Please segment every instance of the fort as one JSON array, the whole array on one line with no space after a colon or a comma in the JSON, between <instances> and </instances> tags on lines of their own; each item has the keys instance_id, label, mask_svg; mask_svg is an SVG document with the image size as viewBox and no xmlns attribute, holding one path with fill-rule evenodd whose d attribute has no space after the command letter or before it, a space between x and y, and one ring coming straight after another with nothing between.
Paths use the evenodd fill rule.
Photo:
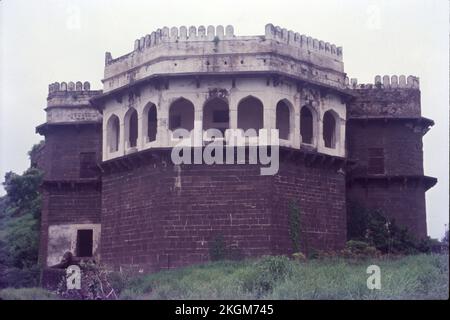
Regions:
<instances>
[{"instance_id":1,"label":"fort","mask_svg":"<svg viewBox=\"0 0 450 320\"><path fill-rule=\"evenodd\" d=\"M50 83L46 110L47 120L35 130L46 138L35 165L45 172L42 188L43 206L41 223L40 260L44 266L56 265L68 250L77 258L92 258L115 269L130 267L142 272L151 272L210 260L210 247L217 237L222 237L227 247L238 251L245 257L273 254L291 254L294 250L289 233L289 212L291 203L297 203L300 214L300 250L304 252L314 249L331 250L342 248L347 240L347 209L353 201L370 208L378 208L419 238L427 236L425 193L437 180L424 174L422 138L434 122L421 116L419 78L412 76L376 76L373 84L359 84L345 74L342 47L269 24L262 36L235 36L233 26L163 28L137 39L131 52L116 58L106 52L102 90L92 90L88 82ZM225 136L232 130L278 130L279 167L275 174L262 175L260 163L192 163L174 164L170 151L181 141L175 133L177 129L185 129L188 134L215 129ZM207 135L195 147L203 150L220 138ZM247 155L251 145L249 141L245 146Z\"/></svg>"}]
</instances>

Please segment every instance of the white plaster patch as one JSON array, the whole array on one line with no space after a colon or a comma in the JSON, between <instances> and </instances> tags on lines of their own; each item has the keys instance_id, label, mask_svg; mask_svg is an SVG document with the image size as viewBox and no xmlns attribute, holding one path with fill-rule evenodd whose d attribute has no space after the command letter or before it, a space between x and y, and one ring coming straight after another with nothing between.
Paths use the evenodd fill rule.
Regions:
<instances>
[{"instance_id":1,"label":"white plaster patch","mask_svg":"<svg viewBox=\"0 0 450 320\"><path fill-rule=\"evenodd\" d=\"M87 229L93 229L93 257L98 260L98 252L101 229L101 224L66 224L64 225L49 225L48 235L47 266L51 266L60 262L65 252L69 251L76 255L77 233L78 230Z\"/></svg>"}]
</instances>

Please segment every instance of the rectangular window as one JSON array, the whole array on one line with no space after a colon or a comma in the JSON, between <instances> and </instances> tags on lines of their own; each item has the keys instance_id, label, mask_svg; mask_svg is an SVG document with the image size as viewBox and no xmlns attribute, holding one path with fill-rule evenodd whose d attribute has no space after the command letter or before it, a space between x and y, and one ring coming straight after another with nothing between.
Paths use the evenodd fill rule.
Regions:
<instances>
[{"instance_id":1,"label":"rectangular window","mask_svg":"<svg viewBox=\"0 0 450 320\"><path fill-rule=\"evenodd\" d=\"M84 153L80 153L80 178L92 178L97 176L96 159L96 153L94 152L86 152Z\"/></svg>"},{"instance_id":2,"label":"rectangular window","mask_svg":"<svg viewBox=\"0 0 450 320\"><path fill-rule=\"evenodd\" d=\"M369 148L368 151L368 173L371 174L383 174L385 173L384 162L384 149L382 148Z\"/></svg>"},{"instance_id":3,"label":"rectangular window","mask_svg":"<svg viewBox=\"0 0 450 320\"><path fill-rule=\"evenodd\" d=\"M229 119L229 114L228 110L215 110L213 113L213 122L216 123L228 123Z\"/></svg>"},{"instance_id":4,"label":"rectangular window","mask_svg":"<svg viewBox=\"0 0 450 320\"><path fill-rule=\"evenodd\" d=\"M82 230L77 230L77 237L76 252L76 256L81 257L92 257L93 249L93 230L91 229L86 229Z\"/></svg>"}]
</instances>

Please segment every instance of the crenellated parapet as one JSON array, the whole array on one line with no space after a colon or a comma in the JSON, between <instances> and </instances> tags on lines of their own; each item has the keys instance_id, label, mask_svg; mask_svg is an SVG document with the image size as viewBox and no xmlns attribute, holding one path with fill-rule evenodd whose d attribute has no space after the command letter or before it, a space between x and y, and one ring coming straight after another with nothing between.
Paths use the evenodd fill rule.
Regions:
<instances>
[{"instance_id":1,"label":"crenellated parapet","mask_svg":"<svg viewBox=\"0 0 450 320\"><path fill-rule=\"evenodd\" d=\"M60 91L90 91L90 83L86 81L83 83L80 81L75 82L69 81L71 82L60 82L62 83L56 82L49 85L49 94Z\"/></svg>"},{"instance_id":2,"label":"crenellated parapet","mask_svg":"<svg viewBox=\"0 0 450 320\"><path fill-rule=\"evenodd\" d=\"M398 89L396 88L405 89L420 89L419 78L411 75L407 76L403 75L398 76L396 75L388 76L390 75L383 75L385 76L376 75L373 84L358 84L357 78L353 78L349 79L348 76L345 81L347 88L352 89Z\"/></svg>"},{"instance_id":3,"label":"crenellated parapet","mask_svg":"<svg viewBox=\"0 0 450 320\"><path fill-rule=\"evenodd\" d=\"M47 113L47 124L54 123L89 122L101 122L101 114L90 104L90 99L103 92L100 90L92 90L89 82L76 81L76 82L71 81L69 82L55 82L49 85L46 113Z\"/></svg>"},{"instance_id":4,"label":"crenellated parapet","mask_svg":"<svg viewBox=\"0 0 450 320\"><path fill-rule=\"evenodd\" d=\"M216 26L208 25L210 26L199 26L198 28L194 26L186 27L187 26L175 27L158 29L152 33L135 40L134 46L134 50L143 50L143 49L158 45L159 43L166 42L191 41L205 41L233 39L235 37L233 26L229 25L225 27L221 26L222 25Z\"/></svg>"},{"instance_id":5,"label":"crenellated parapet","mask_svg":"<svg viewBox=\"0 0 450 320\"><path fill-rule=\"evenodd\" d=\"M267 24L265 28L265 35L266 39L271 39L288 44L295 47L308 49L323 54L330 55L337 59L342 60L343 56L343 51L342 47L338 47L334 44L313 38L312 37L279 27L272 24Z\"/></svg>"},{"instance_id":6,"label":"crenellated parapet","mask_svg":"<svg viewBox=\"0 0 450 320\"><path fill-rule=\"evenodd\" d=\"M153 77L196 76L217 74L222 75L233 75L256 73L269 75L273 73L284 76L296 78L304 82L310 82L341 90L345 89L345 78L342 55L342 49L333 44L275 26L268 24L265 28L264 34L253 36L239 36L235 35L233 26L167 27L161 28L135 40L133 51L120 57L114 58L109 51L105 55L104 93L132 85Z\"/></svg>"},{"instance_id":7,"label":"crenellated parapet","mask_svg":"<svg viewBox=\"0 0 450 320\"><path fill-rule=\"evenodd\" d=\"M356 79L346 79L346 87L351 90L355 98L347 107L348 114L352 118L421 118L420 89L419 78L411 75L407 77L403 75L398 76L394 75L391 76L387 75L382 76L377 75L374 80L374 84L358 84Z\"/></svg>"}]
</instances>

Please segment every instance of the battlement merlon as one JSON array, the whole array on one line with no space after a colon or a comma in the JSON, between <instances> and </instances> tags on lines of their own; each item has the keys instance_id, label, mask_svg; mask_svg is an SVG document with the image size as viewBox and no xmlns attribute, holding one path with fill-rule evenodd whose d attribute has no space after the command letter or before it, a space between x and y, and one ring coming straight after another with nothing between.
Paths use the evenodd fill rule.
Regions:
<instances>
[{"instance_id":1,"label":"battlement merlon","mask_svg":"<svg viewBox=\"0 0 450 320\"><path fill-rule=\"evenodd\" d=\"M175 74L199 74L203 73L240 74L251 72L263 72L279 71L306 79L316 77L319 81L338 88L344 89L344 80L345 76L343 63L342 50L335 45L268 24L263 35L251 36L236 36L232 26L184 27L162 28L135 41L134 50L114 60L110 52L105 53L104 93L126 86L131 82L154 75Z\"/></svg>"},{"instance_id":2,"label":"battlement merlon","mask_svg":"<svg viewBox=\"0 0 450 320\"><path fill-rule=\"evenodd\" d=\"M361 89L411 89L420 90L420 86L419 77L414 76L410 75L407 77L404 75L396 76L398 75L391 75L393 76L385 75L383 77L376 75L373 84L358 84L357 78L350 78L346 77L345 81L345 85L350 89L360 90Z\"/></svg>"},{"instance_id":3,"label":"battlement merlon","mask_svg":"<svg viewBox=\"0 0 450 320\"><path fill-rule=\"evenodd\" d=\"M91 98L102 93L102 90L91 90L90 85L87 81L83 83L81 81L73 82L71 81L67 83L65 82L56 82L49 85L49 88L47 100L47 109L55 107L85 107L89 108L92 107L89 101Z\"/></svg>"},{"instance_id":4,"label":"battlement merlon","mask_svg":"<svg viewBox=\"0 0 450 320\"><path fill-rule=\"evenodd\" d=\"M213 26L211 25L206 28L203 26L199 26L198 29L194 26L188 28L184 26L179 28L175 27L170 28L166 27L157 30L145 36L135 40L134 45L134 51L142 50L157 45L162 42L198 41L206 41L235 40L240 38L244 39L252 37L239 37L234 34L234 27L229 25L224 28L223 26ZM265 39L270 40L276 40L297 47L303 47L312 50L319 51L338 58L342 61L343 52L342 47L336 47L336 45L301 34L269 23L265 27ZM112 61L112 56L106 58L106 64Z\"/></svg>"},{"instance_id":5,"label":"battlement merlon","mask_svg":"<svg viewBox=\"0 0 450 320\"><path fill-rule=\"evenodd\" d=\"M421 122L432 125L432 121L422 121L421 110L421 99L419 81L418 77L411 76L405 77L404 75L398 76L395 75L391 76L386 75L382 77L377 74L373 84L358 84L356 79L351 79L350 82L346 81L348 89L353 93L354 99L347 106L347 110L349 118L360 119L399 119L414 118Z\"/></svg>"},{"instance_id":6,"label":"battlement merlon","mask_svg":"<svg viewBox=\"0 0 450 320\"><path fill-rule=\"evenodd\" d=\"M56 82L49 85L49 91L47 99L46 116L46 123L45 123L37 128L38 132L46 128L50 125L64 125L90 123L101 123L102 118L97 109L92 106L90 99L102 93L102 90L91 90L90 85L87 81L83 83L79 81L75 82Z\"/></svg>"}]
</instances>

